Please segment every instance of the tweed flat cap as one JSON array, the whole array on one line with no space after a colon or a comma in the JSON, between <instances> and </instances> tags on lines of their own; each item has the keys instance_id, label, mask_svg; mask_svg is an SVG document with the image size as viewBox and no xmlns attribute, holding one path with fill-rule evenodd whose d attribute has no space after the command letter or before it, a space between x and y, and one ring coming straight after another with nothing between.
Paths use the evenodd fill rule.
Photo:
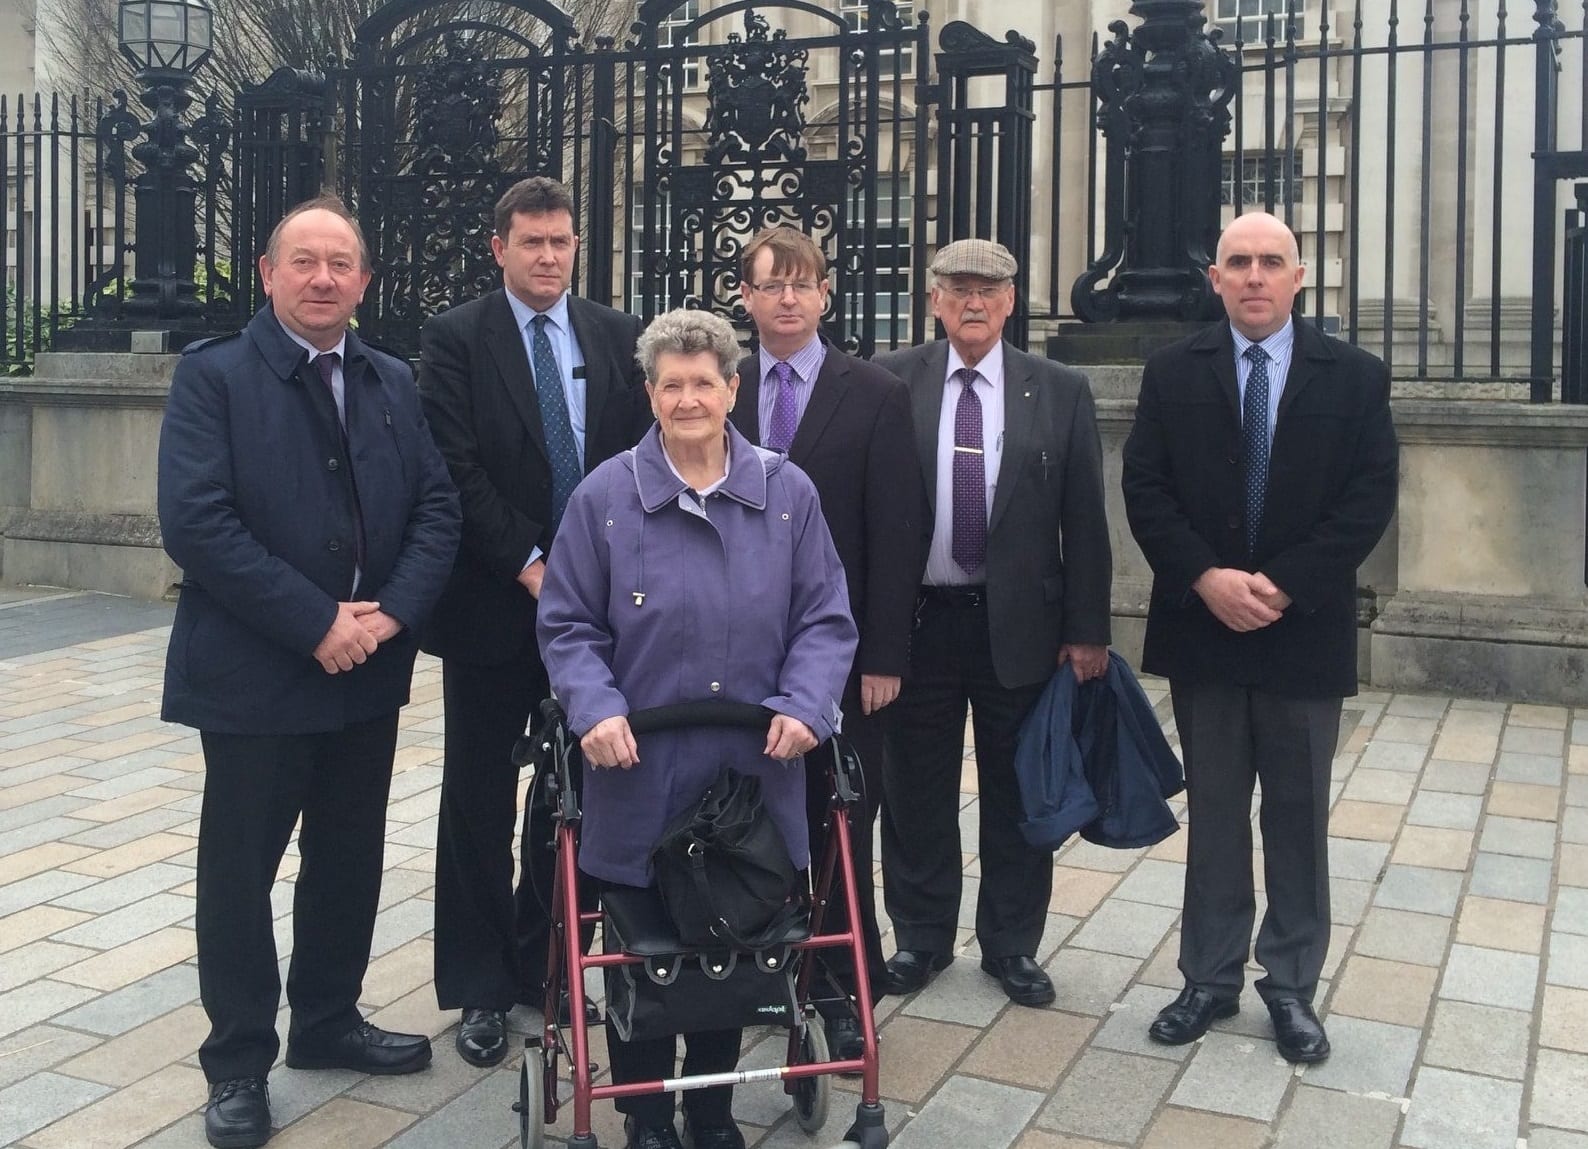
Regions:
<instances>
[{"instance_id":1,"label":"tweed flat cap","mask_svg":"<svg viewBox=\"0 0 1588 1149\"><path fill-rule=\"evenodd\" d=\"M930 270L935 276L968 275L994 280L1013 279L1017 270L1017 262L1007 248L996 242L984 239L964 239L949 243L938 251L930 266Z\"/></svg>"}]
</instances>

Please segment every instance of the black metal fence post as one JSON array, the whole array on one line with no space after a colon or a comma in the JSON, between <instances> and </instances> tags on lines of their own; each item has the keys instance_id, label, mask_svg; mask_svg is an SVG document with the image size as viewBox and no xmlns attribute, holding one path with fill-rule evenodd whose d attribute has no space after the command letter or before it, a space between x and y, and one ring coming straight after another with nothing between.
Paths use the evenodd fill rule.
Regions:
<instances>
[{"instance_id":1,"label":"black metal fence post","mask_svg":"<svg viewBox=\"0 0 1588 1149\"><path fill-rule=\"evenodd\" d=\"M1017 254L1016 307L1006 326L1006 337L1015 345L1025 349L1029 332L1029 241L1032 219L1034 88L1037 66L1034 44L1011 30L1001 42L959 20L941 28L937 61L941 99L938 111L938 246L960 238L993 238ZM982 76L1003 79L1003 101L980 107L972 103L971 85Z\"/></svg>"},{"instance_id":2,"label":"black metal fence post","mask_svg":"<svg viewBox=\"0 0 1588 1149\"><path fill-rule=\"evenodd\" d=\"M1554 371L1555 270L1557 234L1556 201L1556 176L1549 161L1557 146L1559 72L1557 39L1561 28L1556 18L1556 0L1536 0L1534 15L1535 72L1533 246L1530 363L1531 401L1544 404L1552 399Z\"/></svg>"}]
</instances>

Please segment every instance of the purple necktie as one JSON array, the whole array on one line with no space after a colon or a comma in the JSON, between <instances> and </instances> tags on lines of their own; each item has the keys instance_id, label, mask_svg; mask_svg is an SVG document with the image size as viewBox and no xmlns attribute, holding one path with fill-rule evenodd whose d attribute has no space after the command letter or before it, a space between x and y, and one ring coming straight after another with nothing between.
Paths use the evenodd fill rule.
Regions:
<instances>
[{"instance_id":1,"label":"purple necktie","mask_svg":"<svg viewBox=\"0 0 1588 1149\"><path fill-rule=\"evenodd\" d=\"M798 408L792 367L785 361L777 361L773 369L778 379L778 389L771 416L767 439L764 445L770 449L786 453L789 449L798 427Z\"/></svg>"},{"instance_id":2,"label":"purple necktie","mask_svg":"<svg viewBox=\"0 0 1588 1149\"><path fill-rule=\"evenodd\" d=\"M956 564L968 575L979 571L985 562L987 523L986 482L983 448L983 426L981 402L973 387L975 372L967 367L954 373L963 386L956 407L954 434L953 479L952 555Z\"/></svg>"},{"instance_id":3,"label":"purple necktie","mask_svg":"<svg viewBox=\"0 0 1588 1149\"><path fill-rule=\"evenodd\" d=\"M348 469L353 497L353 512L355 532L355 565L361 571L365 560L365 547L364 526L358 494L344 412L346 403L344 387L344 406L338 410L340 437L344 456ZM334 369L341 359L337 352L324 352L315 357L314 364L335 405Z\"/></svg>"}]
</instances>

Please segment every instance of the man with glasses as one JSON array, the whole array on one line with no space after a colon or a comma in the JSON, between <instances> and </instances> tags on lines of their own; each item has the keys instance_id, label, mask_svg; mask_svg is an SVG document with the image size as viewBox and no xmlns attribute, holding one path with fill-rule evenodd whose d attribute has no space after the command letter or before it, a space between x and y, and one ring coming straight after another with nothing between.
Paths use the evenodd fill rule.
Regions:
<instances>
[{"instance_id":1,"label":"man with glasses","mask_svg":"<svg viewBox=\"0 0 1588 1149\"><path fill-rule=\"evenodd\" d=\"M569 293L578 246L570 193L557 181L535 176L512 185L496 204L492 251L503 272L503 288L437 315L422 327L419 384L431 429L461 494L464 537L452 575L425 635L425 650L442 658L445 740L436 865L434 978L440 1008L463 1010L455 1045L462 1058L480 1067L499 1063L507 1051L505 1016L517 1000L539 1006L546 972L550 861L525 855L515 896L512 848L518 774L509 756L533 708L549 693L535 638L536 607L547 554L568 496L589 469L635 443L651 420L634 354L640 320ZM549 842L549 819L542 806L526 811L525 842Z\"/></svg>"},{"instance_id":2,"label":"man with glasses","mask_svg":"<svg viewBox=\"0 0 1588 1149\"><path fill-rule=\"evenodd\" d=\"M898 378L829 344L818 331L829 300L826 260L816 241L792 227L763 230L746 246L741 263L743 301L759 337L759 350L741 362L739 394L730 419L752 443L784 452L812 478L845 573L860 642L842 702L844 735L860 755L866 791L863 807L853 822L854 872L870 978L876 984L884 965L873 895L872 826L883 792L884 727L907 665L912 605L923 559L922 536L924 498L915 461L909 396ZM825 839L829 791L825 746L807 756L808 810L814 852ZM855 1017L847 1008L824 1008L830 1051L838 1058L860 1057L861 1037ZM818 997L856 992L847 950L827 950L823 959L837 985L819 988ZM824 927L845 928L843 906L830 906Z\"/></svg>"},{"instance_id":3,"label":"man with glasses","mask_svg":"<svg viewBox=\"0 0 1588 1149\"><path fill-rule=\"evenodd\" d=\"M1019 725L1056 669L1067 666L1082 682L1106 673L1110 625L1111 552L1105 513L1100 441L1091 394L1084 375L1004 343L1002 331L1015 306L1015 259L1001 244L972 238L944 246L933 261L932 309L948 338L876 358L910 385L921 471L929 498L930 546L923 584L918 588L909 666L889 734L882 835L885 904L897 936L897 953L886 965L889 992L912 993L953 960L961 885L959 794L967 703L974 721L981 871L975 925L983 968L1016 1003L1038 1007L1055 999L1052 982L1036 962L1052 888L1051 853L1028 846L1018 829L1022 814L1013 761Z\"/></svg>"}]
</instances>

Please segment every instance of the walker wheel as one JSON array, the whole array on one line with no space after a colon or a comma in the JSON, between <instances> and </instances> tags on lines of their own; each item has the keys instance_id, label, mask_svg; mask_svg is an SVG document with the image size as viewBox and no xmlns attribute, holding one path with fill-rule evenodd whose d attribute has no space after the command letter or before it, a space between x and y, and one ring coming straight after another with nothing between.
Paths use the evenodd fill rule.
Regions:
<instances>
[{"instance_id":1,"label":"walker wheel","mask_svg":"<svg viewBox=\"0 0 1588 1149\"><path fill-rule=\"evenodd\" d=\"M825 1074L798 1078L795 1083L793 1100L797 1123L802 1130L810 1134L818 1133L827 1122L830 1106L831 1076ZM801 1041L802 1064L811 1064L829 1061L830 1057L823 1026L819 1018L807 1021Z\"/></svg>"},{"instance_id":2,"label":"walker wheel","mask_svg":"<svg viewBox=\"0 0 1588 1149\"><path fill-rule=\"evenodd\" d=\"M519 1117L519 1149L545 1149L545 1090L543 1077L544 1053L536 1048L526 1048L520 1068L519 1097L512 1107Z\"/></svg>"}]
</instances>

